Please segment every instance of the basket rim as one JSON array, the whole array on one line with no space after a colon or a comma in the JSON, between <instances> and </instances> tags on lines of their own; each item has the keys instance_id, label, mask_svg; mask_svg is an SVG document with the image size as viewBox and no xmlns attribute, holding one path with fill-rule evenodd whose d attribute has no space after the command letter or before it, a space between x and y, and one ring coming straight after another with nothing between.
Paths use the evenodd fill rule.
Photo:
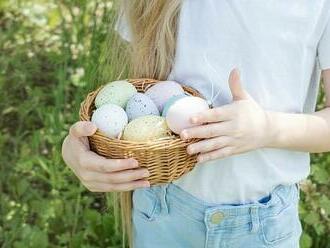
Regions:
<instances>
[{"instance_id":1,"label":"basket rim","mask_svg":"<svg viewBox=\"0 0 330 248\"><path fill-rule=\"evenodd\" d=\"M122 145L133 146L137 149L145 149L153 147L153 150L164 149L164 148L168 149L181 147L185 147L190 144L194 143L200 139L181 140L179 136L173 134L167 137L161 138L156 140L144 141L135 141L123 140L119 138L112 138L105 136L98 128L93 136L98 136L103 139L107 142L111 142L114 146L115 144ZM89 92L85 98L81 103L79 113L81 121L91 121L91 116L86 115L82 112L84 112L84 107L87 103L87 98L91 96L95 95L107 84L103 84L94 90ZM155 83L161 81L161 80L147 78L131 79L120 79L125 80L131 83L140 81L147 82ZM180 84L185 90L188 89L196 93L200 97L204 98L198 91L194 89L189 86L182 84Z\"/></svg>"}]
</instances>

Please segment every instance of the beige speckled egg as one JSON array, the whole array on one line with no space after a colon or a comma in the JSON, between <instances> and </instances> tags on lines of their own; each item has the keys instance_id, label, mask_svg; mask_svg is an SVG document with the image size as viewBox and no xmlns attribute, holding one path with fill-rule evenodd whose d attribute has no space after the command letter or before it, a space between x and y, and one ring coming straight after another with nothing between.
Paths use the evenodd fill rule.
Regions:
<instances>
[{"instance_id":1,"label":"beige speckled egg","mask_svg":"<svg viewBox=\"0 0 330 248\"><path fill-rule=\"evenodd\" d=\"M128 124L124 130L122 139L123 138L124 140L141 142L154 140L168 136L169 136L170 131L166 123L166 121L164 117L157 116L153 115L146 115L148 116L143 116L136 119L135 119Z\"/></svg>"}]
</instances>

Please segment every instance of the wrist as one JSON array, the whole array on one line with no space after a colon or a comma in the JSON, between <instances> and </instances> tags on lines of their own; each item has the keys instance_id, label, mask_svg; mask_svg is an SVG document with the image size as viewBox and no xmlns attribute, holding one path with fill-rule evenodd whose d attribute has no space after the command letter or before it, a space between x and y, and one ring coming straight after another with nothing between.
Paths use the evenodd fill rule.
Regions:
<instances>
[{"instance_id":1,"label":"wrist","mask_svg":"<svg viewBox=\"0 0 330 248\"><path fill-rule=\"evenodd\" d=\"M279 142L280 136L280 127L278 119L278 113L270 111L267 111L265 112L266 118L265 138L264 147L276 147Z\"/></svg>"}]
</instances>

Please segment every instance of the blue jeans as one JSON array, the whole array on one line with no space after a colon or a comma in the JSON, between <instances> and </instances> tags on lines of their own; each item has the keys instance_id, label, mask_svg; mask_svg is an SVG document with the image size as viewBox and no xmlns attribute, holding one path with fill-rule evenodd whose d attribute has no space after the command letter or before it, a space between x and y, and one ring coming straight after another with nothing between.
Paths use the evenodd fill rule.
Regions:
<instances>
[{"instance_id":1,"label":"blue jeans","mask_svg":"<svg viewBox=\"0 0 330 248\"><path fill-rule=\"evenodd\" d=\"M200 200L173 184L169 184L145 189L135 190L133 194L133 248L242 248L259 248L263 247L282 248L299 248L299 240L302 231L298 213L299 190L296 185L288 186L278 186L270 195L266 201L242 205L210 205Z\"/></svg>"}]
</instances>

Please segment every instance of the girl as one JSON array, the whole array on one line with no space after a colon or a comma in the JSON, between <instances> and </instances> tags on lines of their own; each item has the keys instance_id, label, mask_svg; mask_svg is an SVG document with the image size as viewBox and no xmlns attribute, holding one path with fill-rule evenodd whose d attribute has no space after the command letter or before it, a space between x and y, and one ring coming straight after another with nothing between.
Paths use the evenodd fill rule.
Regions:
<instances>
[{"instance_id":1,"label":"girl","mask_svg":"<svg viewBox=\"0 0 330 248\"><path fill-rule=\"evenodd\" d=\"M63 158L84 185L93 192L125 191L133 190L133 247L231 247L265 247L288 248L299 247L301 228L298 216L299 182L309 175L309 152L325 152L330 150L330 1L285 0L256 1L230 0L128 0L123 3L123 14L116 28L132 49L132 77L147 77L174 80L197 89L213 104L214 108L193 117L191 121L200 125L181 132L181 139L200 138L204 140L188 147L187 153L198 154L199 163L194 170L171 184L151 187L145 179L149 171L140 167L134 159L114 160L101 157L90 151L86 137L94 133L97 128L90 122L78 122L73 125L63 145ZM314 112L321 72L328 101L325 109Z\"/></svg>"}]
</instances>

